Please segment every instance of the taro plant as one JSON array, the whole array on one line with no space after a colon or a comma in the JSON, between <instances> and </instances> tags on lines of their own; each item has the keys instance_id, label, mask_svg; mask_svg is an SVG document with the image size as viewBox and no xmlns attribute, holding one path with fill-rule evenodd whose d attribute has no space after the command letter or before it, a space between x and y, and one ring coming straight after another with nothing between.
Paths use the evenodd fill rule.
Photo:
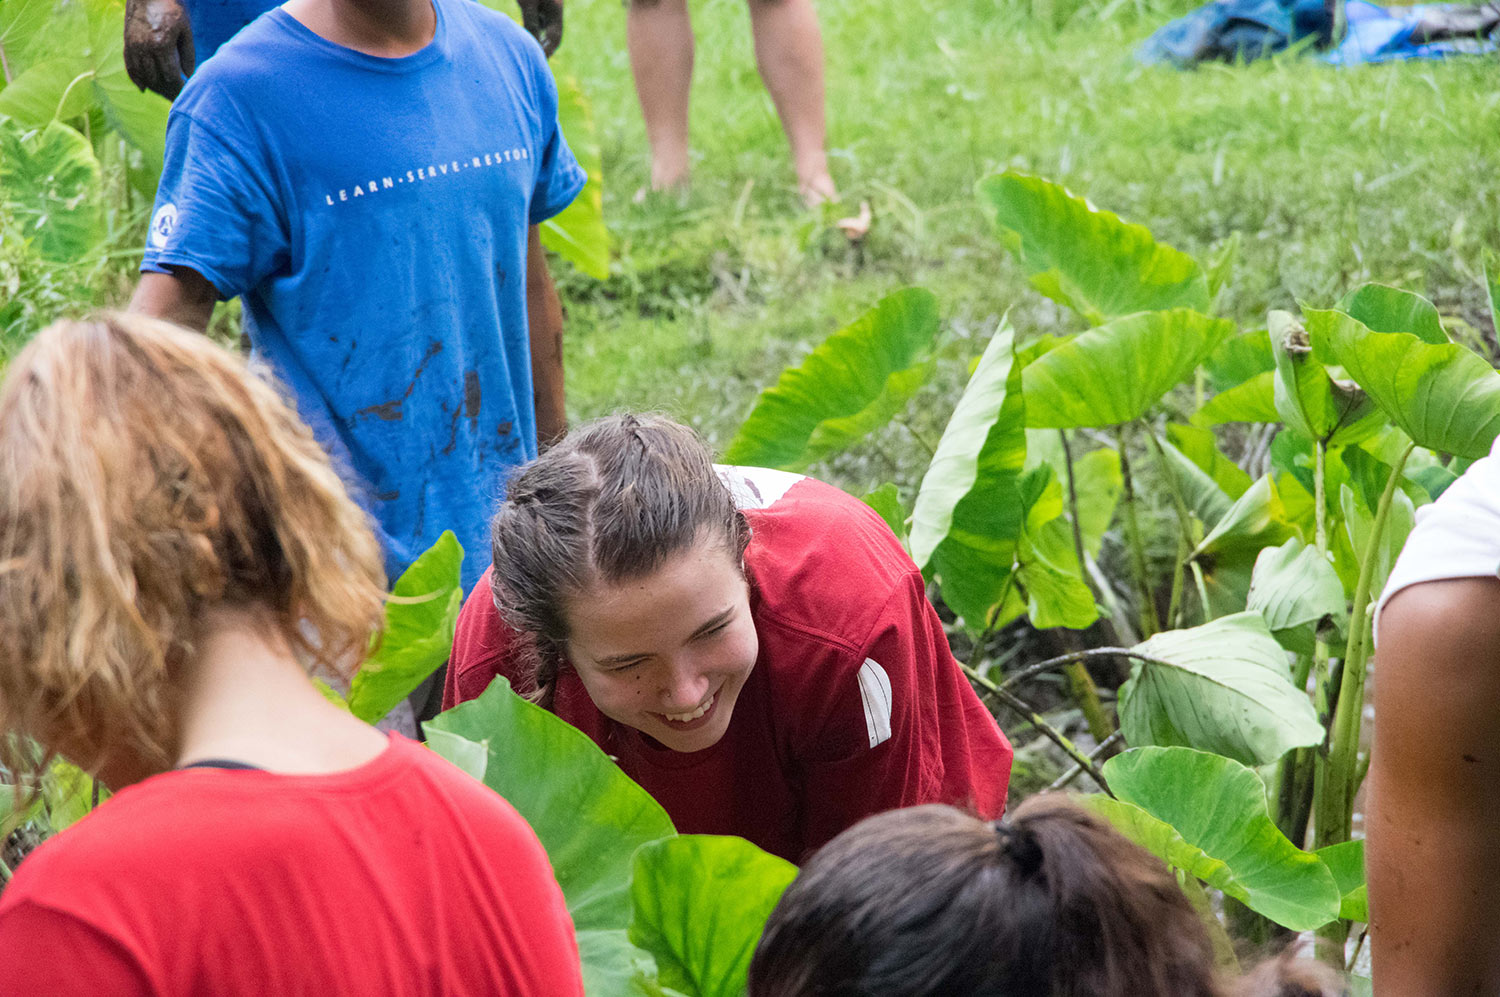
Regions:
<instances>
[{"instance_id":1,"label":"taro plant","mask_svg":"<svg viewBox=\"0 0 1500 997\"><path fill-rule=\"evenodd\" d=\"M501 678L480 697L444 713L426 725L429 745L504 796L532 827L548 853L575 925L588 997L635 995L662 997L737 997L744 993L749 960L767 917L795 874L795 866L737 837L677 835L665 811L581 731L516 695Z\"/></svg>"},{"instance_id":2,"label":"taro plant","mask_svg":"<svg viewBox=\"0 0 1500 997\"><path fill-rule=\"evenodd\" d=\"M1500 373L1467 347L1451 341L1433 304L1408 291L1375 283L1356 288L1333 308L1270 312L1263 327L1244 330L1213 312L1214 296L1229 277L1238 240L1231 239L1209 267L1046 180L1011 172L981 180L977 192L1003 243L1038 291L1077 315L1077 331L1028 335L1003 319L979 358L908 507L893 483L865 497L897 531L962 628L980 637L1023 615L1034 627L1078 630L1099 622L1117 641L993 675L968 668L980 692L1020 713L1057 742L1105 793L1094 804L1128 834L1173 865L1206 914L1213 910L1198 883L1220 892L1241 931L1270 923L1339 940L1364 913L1361 843L1350 840L1352 810L1365 768L1360 745L1372 607L1420 505L1432 500L1500 434ZM929 373L940 326L930 294L910 288L829 339L763 394L727 453L728 460L800 469L896 418ZM1017 694L1023 682L1061 668L1100 748L1084 753ZM1163 491L1176 554L1164 578L1150 569L1141 520L1143 479ZM1084 663L1101 658L1129 661L1131 671L1108 712ZM1127 553L1126 580L1109 579L1096 562L1106 533ZM1500 294L1490 256L1484 260L1492 308ZM1121 739L1129 751L1098 764Z\"/></svg>"}]
</instances>

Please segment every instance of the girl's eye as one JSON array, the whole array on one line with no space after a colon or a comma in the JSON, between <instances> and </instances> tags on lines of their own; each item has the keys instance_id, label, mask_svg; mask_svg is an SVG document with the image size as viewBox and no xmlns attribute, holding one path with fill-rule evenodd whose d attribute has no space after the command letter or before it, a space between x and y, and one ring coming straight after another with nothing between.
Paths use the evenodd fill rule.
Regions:
<instances>
[{"instance_id":1,"label":"girl's eye","mask_svg":"<svg viewBox=\"0 0 1500 997\"><path fill-rule=\"evenodd\" d=\"M707 630L701 632L697 638L701 639L717 635L726 630L731 621L727 620Z\"/></svg>"},{"instance_id":2,"label":"girl's eye","mask_svg":"<svg viewBox=\"0 0 1500 997\"><path fill-rule=\"evenodd\" d=\"M630 670L643 663L645 659L639 659L623 663L609 669L608 672L613 673L625 672Z\"/></svg>"}]
</instances>

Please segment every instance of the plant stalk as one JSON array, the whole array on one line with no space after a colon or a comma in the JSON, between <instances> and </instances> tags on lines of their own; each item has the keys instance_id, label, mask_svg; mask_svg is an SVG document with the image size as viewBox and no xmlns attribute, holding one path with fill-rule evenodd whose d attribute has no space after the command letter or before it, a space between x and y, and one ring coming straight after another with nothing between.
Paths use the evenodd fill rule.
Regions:
<instances>
[{"instance_id":1,"label":"plant stalk","mask_svg":"<svg viewBox=\"0 0 1500 997\"><path fill-rule=\"evenodd\" d=\"M1105 793L1114 798L1105 778L1093 761L1070 739L1044 718L1029 704L1008 690L997 685L969 665L963 663L962 668L970 680L981 692L1022 715L1039 731L1057 745L1096 782Z\"/></svg>"},{"instance_id":2,"label":"plant stalk","mask_svg":"<svg viewBox=\"0 0 1500 997\"><path fill-rule=\"evenodd\" d=\"M1089 758L1096 761L1123 741L1123 732L1117 730L1096 746L1089 754ZM1083 772L1083 768L1076 764L1047 787L1047 791L1057 791L1065 788Z\"/></svg>"},{"instance_id":3,"label":"plant stalk","mask_svg":"<svg viewBox=\"0 0 1500 997\"><path fill-rule=\"evenodd\" d=\"M1173 577L1167 619L1169 627L1181 626L1182 622L1180 618L1183 589L1183 576L1187 569L1188 559L1201 538L1193 528L1193 522L1177 479L1166 457L1164 448L1150 425L1142 420L1146 435L1156 454L1166 480L1180 528L1177 559ZM1208 609L1204 606L1205 619Z\"/></svg>"},{"instance_id":4,"label":"plant stalk","mask_svg":"<svg viewBox=\"0 0 1500 997\"><path fill-rule=\"evenodd\" d=\"M1318 848L1349 840L1367 664L1367 620L1374 570L1394 494L1403 472L1405 463L1416 446L1414 441L1406 447L1393 469L1380 498L1362 560L1354 597L1348 636L1324 775L1318 788L1316 838Z\"/></svg>"},{"instance_id":5,"label":"plant stalk","mask_svg":"<svg viewBox=\"0 0 1500 997\"><path fill-rule=\"evenodd\" d=\"M1199 881L1194 877L1179 870L1174 870L1178 884L1198 914L1211 940L1216 962L1220 969L1232 975L1238 975L1240 966L1234 950L1234 946L1223 924L1215 913L1213 906Z\"/></svg>"},{"instance_id":6,"label":"plant stalk","mask_svg":"<svg viewBox=\"0 0 1500 997\"><path fill-rule=\"evenodd\" d=\"M1097 688L1087 669L1081 661L1075 660L1066 665L1065 670L1073 698L1082 711L1095 741L1103 742L1112 732L1112 727L1101 705ZM1087 583L1086 563L1072 454L1065 430L1059 429L1059 436L1064 456L1072 532L1079 573Z\"/></svg>"},{"instance_id":7,"label":"plant stalk","mask_svg":"<svg viewBox=\"0 0 1500 997\"><path fill-rule=\"evenodd\" d=\"M1139 597L1141 601L1140 614L1143 636L1149 636L1161 630L1147 571L1147 564L1137 514L1137 502L1127 449L1127 437L1126 424L1120 424L1117 433L1117 443L1120 455L1128 540L1131 550Z\"/></svg>"},{"instance_id":8,"label":"plant stalk","mask_svg":"<svg viewBox=\"0 0 1500 997\"><path fill-rule=\"evenodd\" d=\"M1109 615L1109 623L1114 630L1117 641L1124 644L1134 644L1140 641L1129 618L1124 612L1117 594L1109 578L1105 576L1095 561L1090 557L1086 563L1086 572Z\"/></svg>"},{"instance_id":9,"label":"plant stalk","mask_svg":"<svg viewBox=\"0 0 1500 997\"><path fill-rule=\"evenodd\" d=\"M1008 689L1034 676L1072 663L1101 658L1124 657L1172 668L1171 662L1124 647L1104 647L1077 650L1030 665L1007 677L1000 687Z\"/></svg>"},{"instance_id":10,"label":"plant stalk","mask_svg":"<svg viewBox=\"0 0 1500 997\"><path fill-rule=\"evenodd\" d=\"M911 423L910 419L904 417L898 420L905 428L909 434L927 454L930 461L936 455L937 445L931 442L920 433L916 429Z\"/></svg>"}]
</instances>

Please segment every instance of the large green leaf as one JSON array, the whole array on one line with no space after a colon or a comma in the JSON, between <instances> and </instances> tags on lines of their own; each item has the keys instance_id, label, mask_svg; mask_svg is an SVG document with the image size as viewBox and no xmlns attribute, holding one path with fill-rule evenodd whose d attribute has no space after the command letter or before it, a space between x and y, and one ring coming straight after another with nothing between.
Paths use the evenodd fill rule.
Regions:
<instances>
[{"instance_id":1,"label":"large green leaf","mask_svg":"<svg viewBox=\"0 0 1500 997\"><path fill-rule=\"evenodd\" d=\"M1296 931L1312 930L1338 917L1341 896L1330 870L1319 858L1296 847L1277 828L1268 811L1264 785L1254 771L1223 756L1182 748L1144 748L1128 751L1107 761L1102 769L1118 801L1099 795L1084 798L1088 805L1111 820L1118 830L1174 867L1199 878L1279 924Z\"/></svg>"},{"instance_id":2,"label":"large green leaf","mask_svg":"<svg viewBox=\"0 0 1500 997\"><path fill-rule=\"evenodd\" d=\"M1412 501L1398 488L1393 494L1383 531L1375 552L1369 589L1372 594L1381 592L1393 566L1415 524L1415 511ZM1373 511L1361 502L1356 491L1347 484L1340 488L1340 508L1343 514L1345 530L1354 555L1361 560L1366 556L1374 521Z\"/></svg>"},{"instance_id":3,"label":"large green leaf","mask_svg":"<svg viewBox=\"0 0 1500 997\"><path fill-rule=\"evenodd\" d=\"M1012 171L980 180L977 190L997 227L1002 242L1017 257L1035 287L1045 295L1077 311L1092 325L1135 312L1183 308L1207 311L1211 305L1207 279L1193 258L1167 245L1157 243L1145 227L1124 222L1112 212L1102 211L1053 182Z\"/></svg>"},{"instance_id":4,"label":"large green leaf","mask_svg":"<svg viewBox=\"0 0 1500 997\"><path fill-rule=\"evenodd\" d=\"M1274 369L1274 360L1270 347L1267 331L1262 329L1245 332L1229 338L1218 347L1204 363L1203 368L1209 382L1215 391L1222 391L1245 382L1255 375Z\"/></svg>"},{"instance_id":5,"label":"large green leaf","mask_svg":"<svg viewBox=\"0 0 1500 997\"><path fill-rule=\"evenodd\" d=\"M1248 550L1257 555L1264 546L1281 544L1292 534L1276 483L1268 474L1255 481L1214 524L1194 553L1195 557L1204 553L1219 556Z\"/></svg>"},{"instance_id":6,"label":"large green leaf","mask_svg":"<svg viewBox=\"0 0 1500 997\"><path fill-rule=\"evenodd\" d=\"M1120 689L1120 724L1130 745L1185 746L1218 753L1251 766L1275 762L1289 750L1320 743L1324 733L1308 697L1291 684L1286 654L1257 612L1243 612L1192 629L1160 632L1135 648L1160 662L1134 661L1130 679Z\"/></svg>"},{"instance_id":7,"label":"large green leaf","mask_svg":"<svg viewBox=\"0 0 1500 997\"><path fill-rule=\"evenodd\" d=\"M1216 299L1223 287L1227 285L1240 256L1242 245L1242 233L1236 229L1216 250L1209 262L1206 272L1208 290L1211 300Z\"/></svg>"},{"instance_id":8,"label":"large green leaf","mask_svg":"<svg viewBox=\"0 0 1500 997\"><path fill-rule=\"evenodd\" d=\"M6 54L6 60L13 78L17 78L25 72L24 56L35 46L52 16L55 4L54 0L5 0L0 5L0 47Z\"/></svg>"},{"instance_id":9,"label":"large green leaf","mask_svg":"<svg viewBox=\"0 0 1500 997\"><path fill-rule=\"evenodd\" d=\"M130 80L123 61L123 4L96 2L89 5L90 57L94 70L94 94L110 125L141 153L147 176L153 186L163 163L169 102L154 92L141 90Z\"/></svg>"},{"instance_id":10,"label":"large green leaf","mask_svg":"<svg viewBox=\"0 0 1500 997\"><path fill-rule=\"evenodd\" d=\"M93 99L92 81L93 71L87 59L63 57L40 62L18 76L0 92L0 115L8 116L22 126L40 128L55 120L68 120L86 113Z\"/></svg>"},{"instance_id":11,"label":"large green leaf","mask_svg":"<svg viewBox=\"0 0 1500 997\"><path fill-rule=\"evenodd\" d=\"M1108 447L1089 452L1074 461L1074 474L1083 544L1087 556L1097 558L1104 537L1113 521L1115 511L1123 492L1123 477L1119 454ZM1071 520L1070 510L1065 507L1064 514Z\"/></svg>"},{"instance_id":12,"label":"large green leaf","mask_svg":"<svg viewBox=\"0 0 1500 997\"><path fill-rule=\"evenodd\" d=\"M352 713L370 723L384 716L448 659L464 595L459 574L464 552L452 531L445 531L431 548L418 557L396 582L385 610L385 625L379 645L354 676L348 700Z\"/></svg>"},{"instance_id":13,"label":"large green leaf","mask_svg":"<svg viewBox=\"0 0 1500 997\"><path fill-rule=\"evenodd\" d=\"M583 733L559 718L517 696L504 679L496 679L480 697L439 715L424 726L453 735L433 742L434 749L446 755L458 737L488 747L484 783L502 795L533 828L548 855L567 902L578 935L586 989L590 997L606 997L629 992L631 984L649 965L649 958L629 943L631 861L637 847L675 834L666 812ZM455 763L464 764L471 752L454 755Z\"/></svg>"},{"instance_id":14,"label":"large green leaf","mask_svg":"<svg viewBox=\"0 0 1500 997\"><path fill-rule=\"evenodd\" d=\"M1358 385L1333 379L1319 361L1312 356L1312 348L1306 330L1291 314L1283 311L1272 311L1268 319L1269 333L1276 364L1274 379L1274 403L1281 420L1296 433L1309 440L1321 440L1330 445L1346 444L1369 437L1385 423L1382 413Z\"/></svg>"},{"instance_id":15,"label":"large green leaf","mask_svg":"<svg viewBox=\"0 0 1500 997\"><path fill-rule=\"evenodd\" d=\"M75 130L56 121L39 130L23 133L16 126L0 120L0 208L11 213L43 259L59 262L72 262L90 255L103 234L103 215L100 199L100 167L87 140Z\"/></svg>"},{"instance_id":16,"label":"large green leaf","mask_svg":"<svg viewBox=\"0 0 1500 997\"><path fill-rule=\"evenodd\" d=\"M1500 330L1500 255L1486 246L1481 255L1482 272L1492 325L1496 330Z\"/></svg>"},{"instance_id":17,"label":"large green leaf","mask_svg":"<svg viewBox=\"0 0 1500 997\"><path fill-rule=\"evenodd\" d=\"M1342 896L1340 918L1361 922L1369 922L1368 902L1364 856L1364 841L1357 839L1318 849L1315 853L1328 867Z\"/></svg>"},{"instance_id":18,"label":"large green leaf","mask_svg":"<svg viewBox=\"0 0 1500 997\"><path fill-rule=\"evenodd\" d=\"M1116 508L1123 493L1123 476L1119 454L1108 445L1077 456L1075 440L1072 472L1085 553L1090 557L1097 558L1104 536L1112 524ZM1065 501L1068 477L1068 462L1061 438L1066 431L1027 429L1026 434L1026 461L1027 471L1047 464L1058 484L1059 515L1064 516L1071 528L1071 496Z\"/></svg>"},{"instance_id":19,"label":"large green leaf","mask_svg":"<svg viewBox=\"0 0 1500 997\"><path fill-rule=\"evenodd\" d=\"M891 482L886 482L874 490L862 496L861 500L878 513L899 539L905 540L907 533L907 521L908 515L902 502L898 486Z\"/></svg>"},{"instance_id":20,"label":"large green leaf","mask_svg":"<svg viewBox=\"0 0 1500 997\"><path fill-rule=\"evenodd\" d=\"M1280 417L1275 404L1275 371L1264 371L1216 394L1191 416L1193 424L1202 427L1231 422L1277 422Z\"/></svg>"},{"instance_id":21,"label":"large green leaf","mask_svg":"<svg viewBox=\"0 0 1500 997\"><path fill-rule=\"evenodd\" d=\"M1312 654L1318 627L1337 628L1347 617L1347 605L1342 584L1332 564L1314 548L1293 537L1280 547L1266 547L1256 561L1246 608L1260 613L1267 625L1284 647L1300 653Z\"/></svg>"},{"instance_id":22,"label":"large green leaf","mask_svg":"<svg viewBox=\"0 0 1500 997\"><path fill-rule=\"evenodd\" d=\"M1216 617L1241 611L1245 606L1255 560L1263 548L1280 544L1297 532L1289 510L1282 497L1283 490L1269 474L1255 481L1213 526L1190 556L1204 576L1205 588L1209 599L1208 616ZM1294 488L1295 481L1287 479Z\"/></svg>"},{"instance_id":23,"label":"large green leaf","mask_svg":"<svg viewBox=\"0 0 1500 997\"><path fill-rule=\"evenodd\" d=\"M1306 311L1305 319L1316 353L1342 365L1397 426L1421 446L1473 459L1487 454L1500 428L1500 373L1466 347L1451 343L1433 345L1410 333L1376 333L1357 320L1337 311Z\"/></svg>"},{"instance_id":24,"label":"large green leaf","mask_svg":"<svg viewBox=\"0 0 1500 997\"><path fill-rule=\"evenodd\" d=\"M1024 406L1020 389L1021 370L1014 360L1014 333L1006 324L991 339L943 434L916 497L909 540L914 561L939 582L945 602L973 628L984 627L988 611L1001 599L1011 570L1024 516L1024 505L1017 485L1025 462Z\"/></svg>"},{"instance_id":25,"label":"large green leaf","mask_svg":"<svg viewBox=\"0 0 1500 997\"><path fill-rule=\"evenodd\" d=\"M1023 376L1027 424L1034 427L1069 428L1110 426L1134 420L1145 414L1171 388L1189 376L1234 328L1232 323L1184 309L1141 313L1110 321L1051 350L1026 367Z\"/></svg>"},{"instance_id":26,"label":"large green leaf","mask_svg":"<svg viewBox=\"0 0 1500 997\"><path fill-rule=\"evenodd\" d=\"M892 293L850 325L834 333L798 366L784 370L776 384L762 393L723 456L727 463L778 468L798 468L843 448L885 423L907 403L932 371L921 359L931 346L939 328L936 298L926 289L910 288Z\"/></svg>"},{"instance_id":27,"label":"large green leaf","mask_svg":"<svg viewBox=\"0 0 1500 997\"><path fill-rule=\"evenodd\" d=\"M608 278L610 265L610 239L603 215L603 179L602 158L595 124L589 102L576 78L570 74L554 72L559 96L559 125L571 149L587 176L587 182L573 202L559 214L541 224L541 237L545 246L567 259L585 273L600 280Z\"/></svg>"},{"instance_id":28,"label":"large green leaf","mask_svg":"<svg viewBox=\"0 0 1500 997\"><path fill-rule=\"evenodd\" d=\"M95 781L85 772L68 762L56 757L51 763L41 783L41 798L49 826L54 833L61 832L84 817L92 810Z\"/></svg>"},{"instance_id":29,"label":"large green leaf","mask_svg":"<svg viewBox=\"0 0 1500 997\"><path fill-rule=\"evenodd\" d=\"M1212 479L1215 484L1232 500L1243 494L1252 484L1250 476L1220 450L1214 433L1210 429L1173 423L1167 426L1167 436L1173 445Z\"/></svg>"},{"instance_id":30,"label":"large green leaf","mask_svg":"<svg viewBox=\"0 0 1500 997\"><path fill-rule=\"evenodd\" d=\"M1040 629L1059 627L1082 630L1095 622L1099 615L1092 591L1083 577L1076 553L1072 529L1064 515L1059 515L1035 527L1028 525L1021 538L1017 553L1016 583L1026 595L1028 617L1033 627Z\"/></svg>"},{"instance_id":31,"label":"large green leaf","mask_svg":"<svg viewBox=\"0 0 1500 997\"><path fill-rule=\"evenodd\" d=\"M1220 521L1233 505L1233 499L1208 473L1169 442L1161 442L1162 472L1167 480L1167 487L1175 491L1189 511L1207 528Z\"/></svg>"},{"instance_id":32,"label":"large green leaf","mask_svg":"<svg viewBox=\"0 0 1500 997\"><path fill-rule=\"evenodd\" d=\"M1450 342L1435 306L1424 297L1392 286L1376 283L1367 283L1349 293L1338 305L1338 309L1356 319L1374 331L1385 333L1410 332L1429 344L1441 345Z\"/></svg>"},{"instance_id":33,"label":"large green leaf","mask_svg":"<svg viewBox=\"0 0 1500 997\"><path fill-rule=\"evenodd\" d=\"M797 872L796 866L739 838L688 834L645 845L636 854L632 886L630 940L656 957L662 983L692 997L743 997L749 964L768 917Z\"/></svg>"}]
</instances>

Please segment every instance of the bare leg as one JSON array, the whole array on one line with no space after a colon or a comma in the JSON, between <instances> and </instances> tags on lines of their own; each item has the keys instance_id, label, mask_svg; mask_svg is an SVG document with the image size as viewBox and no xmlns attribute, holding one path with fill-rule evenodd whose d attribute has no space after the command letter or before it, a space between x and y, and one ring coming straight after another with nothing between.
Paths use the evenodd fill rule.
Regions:
<instances>
[{"instance_id":1,"label":"bare leg","mask_svg":"<svg viewBox=\"0 0 1500 997\"><path fill-rule=\"evenodd\" d=\"M748 0L759 71L777 109L789 141L803 199L810 205L838 197L827 164L824 102L823 47L812 0Z\"/></svg>"},{"instance_id":2,"label":"bare leg","mask_svg":"<svg viewBox=\"0 0 1500 997\"><path fill-rule=\"evenodd\" d=\"M693 64L693 38L686 0L632 0L627 13L627 41L631 66L637 93L644 117L652 161L651 187L660 190L684 184L689 172L688 153L689 93Z\"/></svg>"}]
</instances>

